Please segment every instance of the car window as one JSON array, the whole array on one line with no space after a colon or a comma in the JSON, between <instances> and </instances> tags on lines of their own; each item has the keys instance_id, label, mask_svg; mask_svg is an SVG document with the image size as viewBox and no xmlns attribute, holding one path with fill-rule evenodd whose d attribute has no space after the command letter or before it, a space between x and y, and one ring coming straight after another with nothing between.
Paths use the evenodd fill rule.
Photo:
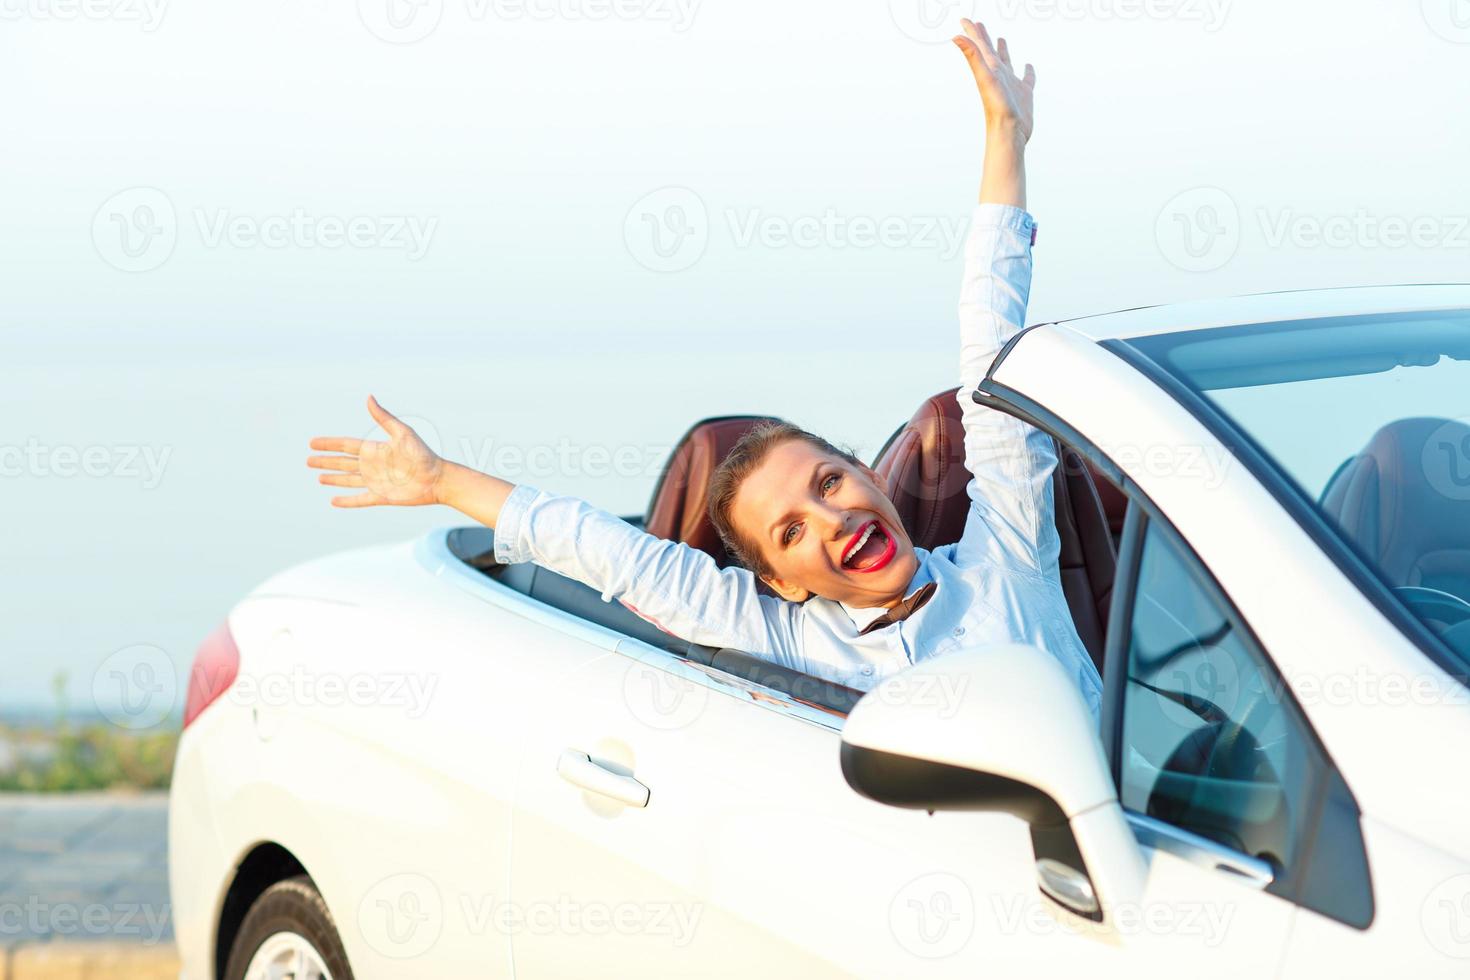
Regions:
<instances>
[{"instance_id":1,"label":"car window","mask_svg":"<svg viewBox=\"0 0 1470 980\"><path fill-rule=\"evenodd\" d=\"M1292 865L1311 807L1312 742L1283 703L1284 689L1270 664L1261 657L1200 569L1162 527L1150 521L1144 532L1131 608L1119 759L1120 797L1124 807L1186 829L1281 868Z\"/></svg>"}]
</instances>

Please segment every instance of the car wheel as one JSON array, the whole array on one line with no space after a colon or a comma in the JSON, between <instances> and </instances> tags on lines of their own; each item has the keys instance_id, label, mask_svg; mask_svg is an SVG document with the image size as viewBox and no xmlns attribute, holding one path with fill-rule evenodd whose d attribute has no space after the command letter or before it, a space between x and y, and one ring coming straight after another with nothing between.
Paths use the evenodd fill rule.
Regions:
<instances>
[{"instance_id":1,"label":"car wheel","mask_svg":"<svg viewBox=\"0 0 1470 980\"><path fill-rule=\"evenodd\" d=\"M257 898L248 911L232 945L225 973L226 980L274 980L285 976L295 980L353 980L344 949L328 908L308 876L301 875L273 884Z\"/></svg>"}]
</instances>

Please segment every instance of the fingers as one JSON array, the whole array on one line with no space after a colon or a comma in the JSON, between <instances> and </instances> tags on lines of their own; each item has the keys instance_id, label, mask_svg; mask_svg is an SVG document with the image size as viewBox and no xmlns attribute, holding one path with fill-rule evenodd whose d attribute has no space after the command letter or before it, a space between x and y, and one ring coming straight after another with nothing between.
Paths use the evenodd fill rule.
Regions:
<instances>
[{"instance_id":1,"label":"fingers","mask_svg":"<svg viewBox=\"0 0 1470 980\"><path fill-rule=\"evenodd\" d=\"M343 437L316 437L311 440L309 444L311 449L328 452L339 452L359 456L362 443L362 439Z\"/></svg>"},{"instance_id":2,"label":"fingers","mask_svg":"<svg viewBox=\"0 0 1470 980\"><path fill-rule=\"evenodd\" d=\"M359 494L333 497L330 502L332 506L342 508L357 508L374 506L383 503L382 499L370 491Z\"/></svg>"},{"instance_id":3,"label":"fingers","mask_svg":"<svg viewBox=\"0 0 1470 980\"><path fill-rule=\"evenodd\" d=\"M953 40L963 53L977 82L981 83L993 77L993 72L986 62L977 44L970 38L966 36L956 36Z\"/></svg>"},{"instance_id":4,"label":"fingers","mask_svg":"<svg viewBox=\"0 0 1470 980\"><path fill-rule=\"evenodd\" d=\"M367 403L368 409L375 422L391 435L396 436L408 430L407 426L381 406L372 395L369 395Z\"/></svg>"},{"instance_id":5,"label":"fingers","mask_svg":"<svg viewBox=\"0 0 1470 980\"><path fill-rule=\"evenodd\" d=\"M309 456L306 464L312 468L327 470L333 470L354 473L360 472L360 460L354 456Z\"/></svg>"},{"instance_id":6,"label":"fingers","mask_svg":"<svg viewBox=\"0 0 1470 980\"><path fill-rule=\"evenodd\" d=\"M1035 88L1036 78L1036 71L1030 63L1026 63L1024 70L1023 83L1029 87Z\"/></svg>"},{"instance_id":7,"label":"fingers","mask_svg":"<svg viewBox=\"0 0 1470 980\"><path fill-rule=\"evenodd\" d=\"M324 485L349 488L365 488L364 478L359 473L324 473L318 476L319 483Z\"/></svg>"},{"instance_id":8,"label":"fingers","mask_svg":"<svg viewBox=\"0 0 1470 980\"><path fill-rule=\"evenodd\" d=\"M1002 37L998 43L998 55L1001 62L1008 68L1012 67L1011 60L1006 39Z\"/></svg>"}]
</instances>

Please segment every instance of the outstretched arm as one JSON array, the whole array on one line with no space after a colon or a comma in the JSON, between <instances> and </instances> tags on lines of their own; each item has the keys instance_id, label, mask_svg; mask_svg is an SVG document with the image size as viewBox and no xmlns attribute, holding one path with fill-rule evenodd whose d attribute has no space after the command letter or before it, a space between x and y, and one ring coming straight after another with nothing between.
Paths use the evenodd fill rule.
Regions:
<instances>
[{"instance_id":1,"label":"outstretched arm","mask_svg":"<svg viewBox=\"0 0 1470 980\"><path fill-rule=\"evenodd\" d=\"M955 559L962 563L995 562L1035 574L1053 575L1060 546L1055 527L1051 476L1057 461L1051 437L1024 422L975 403L972 397L1002 347L1024 327L1032 272L1031 252L1036 225L1026 208L1024 150L1033 128L1034 67L1017 76L1004 38L994 47L984 27L964 20L964 34L955 38L972 70L985 109L985 153L979 205L974 211L965 251L965 269L959 309L961 330L961 388L957 396L962 410L971 507Z\"/></svg>"},{"instance_id":2,"label":"outstretched arm","mask_svg":"<svg viewBox=\"0 0 1470 980\"><path fill-rule=\"evenodd\" d=\"M719 569L712 557L687 545L655 537L578 498L548 494L528 485L517 485L441 458L407 425L369 398L368 411L389 437L387 442L343 437L317 437L309 442L312 449L335 455L312 455L307 465L322 470L319 481L329 486L360 489L363 493L334 497L331 504L340 507L447 505L495 530L495 558L505 564L531 561L599 590L605 602L615 598L666 632L700 644L735 648L791 667L799 663L798 638L802 607L759 594L755 577L745 569Z\"/></svg>"}]
</instances>

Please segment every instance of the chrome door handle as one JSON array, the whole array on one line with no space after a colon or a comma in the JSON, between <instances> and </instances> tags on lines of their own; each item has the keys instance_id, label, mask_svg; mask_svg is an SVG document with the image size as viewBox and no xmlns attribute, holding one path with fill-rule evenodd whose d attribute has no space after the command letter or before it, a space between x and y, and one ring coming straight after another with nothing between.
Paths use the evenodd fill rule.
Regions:
<instances>
[{"instance_id":1,"label":"chrome door handle","mask_svg":"<svg viewBox=\"0 0 1470 980\"><path fill-rule=\"evenodd\" d=\"M565 780L585 790L614 799L629 806L646 807L650 797L650 789L632 777L612 771L591 760L587 754L573 749L566 749L560 756L557 767L558 775Z\"/></svg>"}]
</instances>

